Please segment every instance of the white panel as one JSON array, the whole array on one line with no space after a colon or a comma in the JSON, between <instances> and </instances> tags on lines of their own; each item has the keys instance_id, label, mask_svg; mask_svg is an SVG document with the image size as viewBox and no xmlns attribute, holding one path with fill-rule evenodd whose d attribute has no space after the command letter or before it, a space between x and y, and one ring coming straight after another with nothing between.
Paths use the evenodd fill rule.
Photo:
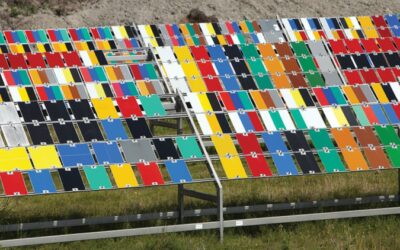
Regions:
<instances>
[{"instance_id":1,"label":"white panel","mask_svg":"<svg viewBox=\"0 0 400 250\"><path fill-rule=\"evenodd\" d=\"M360 26L358 21L356 17L355 16L351 16L353 17L350 17L350 19L354 26L354 29L356 29L360 30L361 28L361 26Z\"/></svg>"},{"instance_id":2,"label":"white panel","mask_svg":"<svg viewBox=\"0 0 400 250\"><path fill-rule=\"evenodd\" d=\"M260 110L259 112L267 131L277 131L277 130L269 113L267 110Z\"/></svg>"},{"instance_id":3,"label":"white panel","mask_svg":"<svg viewBox=\"0 0 400 250\"><path fill-rule=\"evenodd\" d=\"M315 37L313 31L310 26L308 21L307 18L301 18L301 21L305 30L306 33L310 40L315 40Z\"/></svg>"},{"instance_id":4,"label":"white panel","mask_svg":"<svg viewBox=\"0 0 400 250\"><path fill-rule=\"evenodd\" d=\"M86 84L86 87L89 94L90 98L99 98L96 88L95 89L95 84Z\"/></svg>"},{"instance_id":5,"label":"white panel","mask_svg":"<svg viewBox=\"0 0 400 250\"><path fill-rule=\"evenodd\" d=\"M210 36L212 35L209 31L207 27L206 23L200 23L199 25L201 29L202 30L204 35L206 36Z\"/></svg>"},{"instance_id":6,"label":"white panel","mask_svg":"<svg viewBox=\"0 0 400 250\"><path fill-rule=\"evenodd\" d=\"M204 112L204 111L201 104L199 99L197 93L188 93L187 97L189 101L190 102L194 112L196 113L200 113Z\"/></svg>"},{"instance_id":7,"label":"white panel","mask_svg":"<svg viewBox=\"0 0 400 250\"><path fill-rule=\"evenodd\" d=\"M66 80L62 70L61 68L53 68L53 70L57 78L58 83L61 84L67 84L67 80Z\"/></svg>"},{"instance_id":8,"label":"white panel","mask_svg":"<svg viewBox=\"0 0 400 250\"><path fill-rule=\"evenodd\" d=\"M298 108L298 107L292 95L291 96L291 92L290 89L281 89L280 91L282 96L284 99L286 103L288 108Z\"/></svg>"},{"instance_id":9,"label":"white panel","mask_svg":"<svg viewBox=\"0 0 400 250\"><path fill-rule=\"evenodd\" d=\"M231 37L234 44L240 44L240 42L236 34L231 34Z\"/></svg>"},{"instance_id":10,"label":"white panel","mask_svg":"<svg viewBox=\"0 0 400 250\"><path fill-rule=\"evenodd\" d=\"M329 123L332 128L340 127L340 125L333 111L332 107L323 107L322 109Z\"/></svg>"},{"instance_id":11,"label":"white panel","mask_svg":"<svg viewBox=\"0 0 400 250\"><path fill-rule=\"evenodd\" d=\"M286 130L295 130L296 128L294 124L288 111L289 110L278 110L278 111L285 126Z\"/></svg>"},{"instance_id":12,"label":"white panel","mask_svg":"<svg viewBox=\"0 0 400 250\"><path fill-rule=\"evenodd\" d=\"M0 137L0 147L5 147L5 145L1 136Z\"/></svg>"},{"instance_id":13,"label":"white panel","mask_svg":"<svg viewBox=\"0 0 400 250\"><path fill-rule=\"evenodd\" d=\"M13 101L15 102L22 101L22 100L19 93L18 88L19 87L11 86L9 87L9 91L11 95Z\"/></svg>"},{"instance_id":14,"label":"white panel","mask_svg":"<svg viewBox=\"0 0 400 250\"><path fill-rule=\"evenodd\" d=\"M259 43L266 43L266 41L264 35L262 33L258 33L256 34L258 39L259 39Z\"/></svg>"},{"instance_id":15,"label":"white panel","mask_svg":"<svg viewBox=\"0 0 400 250\"><path fill-rule=\"evenodd\" d=\"M6 140L7 144L9 147L20 146L28 146L29 142L27 138L24 130L22 125L20 124L14 124L12 125L2 125L1 127Z\"/></svg>"},{"instance_id":16,"label":"white panel","mask_svg":"<svg viewBox=\"0 0 400 250\"><path fill-rule=\"evenodd\" d=\"M177 88L179 90L183 93L189 93L191 92L188 87L185 79L181 78L176 79L172 78L170 78L170 82L175 92Z\"/></svg>"},{"instance_id":17,"label":"white panel","mask_svg":"<svg viewBox=\"0 0 400 250\"><path fill-rule=\"evenodd\" d=\"M303 109L300 109L300 112L305 122L308 129L317 128L326 128L326 126L317 108L313 107L309 108Z\"/></svg>"},{"instance_id":18,"label":"white panel","mask_svg":"<svg viewBox=\"0 0 400 250\"><path fill-rule=\"evenodd\" d=\"M79 51L79 53L84 65L87 66L92 66L92 63L88 54L87 51Z\"/></svg>"},{"instance_id":19,"label":"white panel","mask_svg":"<svg viewBox=\"0 0 400 250\"><path fill-rule=\"evenodd\" d=\"M346 38L351 39L353 39L354 38L352 33L350 29L344 29L344 32L346 36Z\"/></svg>"},{"instance_id":20,"label":"white panel","mask_svg":"<svg viewBox=\"0 0 400 250\"><path fill-rule=\"evenodd\" d=\"M289 22L289 19L285 19L287 18L283 19L282 18L282 22L285 27L287 31L287 35L288 34L291 41L297 41L297 39L293 31Z\"/></svg>"},{"instance_id":21,"label":"white panel","mask_svg":"<svg viewBox=\"0 0 400 250\"><path fill-rule=\"evenodd\" d=\"M173 62L177 62L177 61L171 48L172 47L156 47L156 50L160 57L161 61L165 62L169 61Z\"/></svg>"},{"instance_id":22,"label":"white panel","mask_svg":"<svg viewBox=\"0 0 400 250\"><path fill-rule=\"evenodd\" d=\"M400 87L398 82L391 82L389 83L397 99L400 100Z\"/></svg>"},{"instance_id":23,"label":"white panel","mask_svg":"<svg viewBox=\"0 0 400 250\"><path fill-rule=\"evenodd\" d=\"M237 112L229 112L228 115L231 120L232 123L236 132L239 133L245 133L246 131Z\"/></svg>"},{"instance_id":24,"label":"white panel","mask_svg":"<svg viewBox=\"0 0 400 250\"><path fill-rule=\"evenodd\" d=\"M325 18L321 18L319 19L323 29L328 39L334 39L334 37Z\"/></svg>"},{"instance_id":25,"label":"white panel","mask_svg":"<svg viewBox=\"0 0 400 250\"><path fill-rule=\"evenodd\" d=\"M150 38L150 37L147 32L145 28L145 25L138 25L139 32L141 33L143 39L146 46L150 46L151 45Z\"/></svg>"},{"instance_id":26,"label":"white panel","mask_svg":"<svg viewBox=\"0 0 400 250\"><path fill-rule=\"evenodd\" d=\"M117 39L123 39L124 37L122 35L118 26L114 26L110 27L112 28L114 35Z\"/></svg>"},{"instance_id":27,"label":"white panel","mask_svg":"<svg viewBox=\"0 0 400 250\"><path fill-rule=\"evenodd\" d=\"M197 114L194 116L196 116L198 123L201 129L203 134L206 135L212 135L213 133L211 128L209 124L205 114Z\"/></svg>"},{"instance_id":28,"label":"white panel","mask_svg":"<svg viewBox=\"0 0 400 250\"><path fill-rule=\"evenodd\" d=\"M1 124L14 123L20 123L21 121L18 114L17 110L13 102L5 102L4 103L0 103L0 122Z\"/></svg>"}]
</instances>

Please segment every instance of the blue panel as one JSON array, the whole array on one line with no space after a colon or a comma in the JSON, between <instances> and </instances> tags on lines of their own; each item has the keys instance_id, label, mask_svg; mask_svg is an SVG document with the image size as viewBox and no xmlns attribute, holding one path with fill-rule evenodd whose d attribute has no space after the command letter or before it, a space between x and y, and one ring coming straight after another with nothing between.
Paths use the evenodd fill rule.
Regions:
<instances>
[{"instance_id":1,"label":"blue panel","mask_svg":"<svg viewBox=\"0 0 400 250\"><path fill-rule=\"evenodd\" d=\"M40 42L40 38L39 33L37 30L33 30L35 31L32 31L33 36L36 42Z\"/></svg>"},{"instance_id":2,"label":"blue panel","mask_svg":"<svg viewBox=\"0 0 400 250\"><path fill-rule=\"evenodd\" d=\"M97 143L92 143L92 146L94 150L97 160L98 164L107 164L122 163L124 162L121 154L119 150L118 146L116 142L95 142Z\"/></svg>"},{"instance_id":3,"label":"blue panel","mask_svg":"<svg viewBox=\"0 0 400 250\"><path fill-rule=\"evenodd\" d=\"M396 124L400 123L400 121L395 112L391 104L384 104L382 105L385 111L387 116L392 124Z\"/></svg>"},{"instance_id":4,"label":"blue panel","mask_svg":"<svg viewBox=\"0 0 400 250\"><path fill-rule=\"evenodd\" d=\"M227 60L227 58L221 46L217 45L213 45L215 46L206 46L209 53L212 58L212 59L216 60L220 59L221 60Z\"/></svg>"},{"instance_id":5,"label":"blue panel","mask_svg":"<svg viewBox=\"0 0 400 250\"><path fill-rule=\"evenodd\" d=\"M73 144L69 145L58 145L56 146L61 158L64 167L69 167L81 165L93 165L95 164L91 153L89 148L87 144Z\"/></svg>"},{"instance_id":6,"label":"blue panel","mask_svg":"<svg viewBox=\"0 0 400 250\"><path fill-rule=\"evenodd\" d=\"M331 18L326 18L326 20L330 29L336 29L334 24Z\"/></svg>"},{"instance_id":7,"label":"blue panel","mask_svg":"<svg viewBox=\"0 0 400 250\"><path fill-rule=\"evenodd\" d=\"M298 30L298 28L294 20L295 19L289 19L289 21L290 25L293 30Z\"/></svg>"},{"instance_id":8,"label":"blue panel","mask_svg":"<svg viewBox=\"0 0 400 250\"><path fill-rule=\"evenodd\" d=\"M111 120L102 120L101 123L105 132L107 140L119 140L128 139L128 137L122 123L120 119L115 119Z\"/></svg>"},{"instance_id":9,"label":"blue panel","mask_svg":"<svg viewBox=\"0 0 400 250\"><path fill-rule=\"evenodd\" d=\"M379 121L380 124L388 124L388 121L386 117L379 104L375 104L371 105L371 106L376 116Z\"/></svg>"},{"instance_id":10,"label":"blue panel","mask_svg":"<svg viewBox=\"0 0 400 250\"><path fill-rule=\"evenodd\" d=\"M235 93L230 93L230 96L233 103L236 109L236 110L243 109L244 109L244 106L243 106L239 96L237 92L233 92Z\"/></svg>"},{"instance_id":11,"label":"blue panel","mask_svg":"<svg viewBox=\"0 0 400 250\"><path fill-rule=\"evenodd\" d=\"M143 78L143 79L150 78L150 77L146 68L146 65L142 64L137 65L139 66L139 70Z\"/></svg>"},{"instance_id":12,"label":"blue panel","mask_svg":"<svg viewBox=\"0 0 400 250\"><path fill-rule=\"evenodd\" d=\"M317 30L317 26L315 24L313 19L311 18L309 18L307 19L310 26L312 30Z\"/></svg>"},{"instance_id":13,"label":"blue panel","mask_svg":"<svg viewBox=\"0 0 400 250\"><path fill-rule=\"evenodd\" d=\"M22 85L22 81L19 75L19 72L17 71L11 71L12 76L16 85Z\"/></svg>"},{"instance_id":14,"label":"blue panel","mask_svg":"<svg viewBox=\"0 0 400 250\"><path fill-rule=\"evenodd\" d=\"M15 43L20 43L20 41L18 35L16 31L11 31L11 34L13 39Z\"/></svg>"},{"instance_id":15,"label":"blue panel","mask_svg":"<svg viewBox=\"0 0 400 250\"><path fill-rule=\"evenodd\" d=\"M324 93L326 98L331 105L334 104L338 104L330 88L322 88L322 89Z\"/></svg>"},{"instance_id":16,"label":"blue panel","mask_svg":"<svg viewBox=\"0 0 400 250\"><path fill-rule=\"evenodd\" d=\"M89 73L93 81L99 81L99 79L95 70L95 68L88 68Z\"/></svg>"},{"instance_id":17,"label":"blue panel","mask_svg":"<svg viewBox=\"0 0 400 250\"><path fill-rule=\"evenodd\" d=\"M397 16L392 14L389 14L384 16L386 20L390 27L396 27L394 26L400 27L400 21L399 21Z\"/></svg>"},{"instance_id":18,"label":"blue panel","mask_svg":"<svg viewBox=\"0 0 400 250\"><path fill-rule=\"evenodd\" d=\"M179 44L181 46L185 45L185 41L183 39L178 26L177 24L173 24L172 26L174 33L175 34Z\"/></svg>"},{"instance_id":19,"label":"blue panel","mask_svg":"<svg viewBox=\"0 0 400 250\"><path fill-rule=\"evenodd\" d=\"M239 112L238 114L244 127L246 131L246 132L250 132L255 131L254 127L247 113L243 113Z\"/></svg>"},{"instance_id":20,"label":"blue panel","mask_svg":"<svg viewBox=\"0 0 400 250\"><path fill-rule=\"evenodd\" d=\"M253 42L258 44L259 43L260 43L258 38L256 34L252 33L250 35L253 40Z\"/></svg>"},{"instance_id":21,"label":"blue panel","mask_svg":"<svg viewBox=\"0 0 400 250\"><path fill-rule=\"evenodd\" d=\"M83 37L81 29L75 29L76 31L77 36L79 40L83 40Z\"/></svg>"},{"instance_id":22,"label":"blue panel","mask_svg":"<svg viewBox=\"0 0 400 250\"><path fill-rule=\"evenodd\" d=\"M59 30L54 30L54 31L57 41L63 41L63 39Z\"/></svg>"},{"instance_id":23,"label":"blue panel","mask_svg":"<svg viewBox=\"0 0 400 250\"><path fill-rule=\"evenodd\" d=\"M234 32L239 34L242 33L242 32L237 22L233 21L231 23L234 30Z\"/></svg>"},{"instance_id":24,"label":"blue panel","mask_svg":"<svg viewBox=\"0 0 400 250\"><path fill-rule=\"evenodd\" d=\"M139 48L139 45L136 39L135 38L131 38L133 39L130 39L131 43L134 48Z\"/></svg>"},{"instance_id":25,"label":"blue panel","mask_svg":"<svg viewBox=\"0 0 400 250\"><path fill-rule=\"evenodd\" d=\"M399 37L400 37L400 27L392 27L391 30L394 35L394 36Z\"/></svg>"},{"instance_id":26,"label":"blue panel","mask_svg":"<svg viewBox=\"0 0 400 250\"><path fill-rule=\"evenodd\" d=\"M172 182L177 183L188 182L192 182L192 178L190 173L184 160L179 160L173 161L167 160L169 161L165 161L165 164L168 172L171 178Z\"/></svg>"},{"instance_id":27,"label":"blue panel","mask_svg":"<svg viewBox=\"0 0 400 250\"><path fill-rule=\"evenodd\" d=\"M56 192L56 188L53 181L49 170L31 170L33 171L28 171L29 178L33 188L35 194L54 193Z\"/></svg>"},{"instance_id":28,"label":"blue panel","mask_svg":"<svg viewBox=\"0 0 400 250\"><path fill-rule=\"evenodd\" d=\"M51 87L49 87L45 86L44 89L49 100L55 100L55 96L53 92Z\"/></svg>"},{"instance_id":29,"label":"blue panel","mask_svg":"<svg viewBox=\"0 0 400 250\"><path fill-rule=\"evenodd\" d=\"M283 176L286 175L297 175L298 173L297 169L291 156L288 152L288 150L279 132L275 132L271 133L262 133L263 140L264 140L268 149L272 156L272 158L278 170L278 174ZM277 154L280 150L281 154Z\"/></svg>"},{"instance_id":30,"label":"blue panel","mask_svg":"<svg viewBox=\"0 0 400 250\"><path fill-rule=\"evenodd\" d=\"M106 36L102 27L98 27L100 28L97 28L99 34L101 38L101 39L105 39L106 37Z\"/></svg>"}]
</instances>

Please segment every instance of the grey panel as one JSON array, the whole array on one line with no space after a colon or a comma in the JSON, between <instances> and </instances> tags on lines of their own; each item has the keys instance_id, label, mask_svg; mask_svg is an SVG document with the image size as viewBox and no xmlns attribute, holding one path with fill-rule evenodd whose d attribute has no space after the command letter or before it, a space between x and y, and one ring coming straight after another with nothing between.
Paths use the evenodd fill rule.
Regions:
<instances>
[{"instance_id":1,"label":"grey panel","mask_svg":"<svg viewBox=\"0 0 400 250\"><path fill-rule=\"evenodd\" d=\"M377 100L374 95L369 85L367 84L361 84L363 85L359 85L361 89L364 94L365 97L367 98L368 102L377 102Z\"/></svg>"},{"instance_id":2,"label":"grey panel","mask_svg":"<svg viewBox=\"0 0 400 250\"><path fill-rule=\"evenodd\" d=\"M329 56L329 55L326 50L322 42L323 41L309 41L308 43L311 53L315 56Z\"/></svg>"},{"instance_id":3,"label":"grey panel","mask_svg":"<svg viewBox=\"0 0 400 250\"><path fill-rule=\"evenodd\" d=\"M221 29L221 33L224 34L229 34L229 32L227 28L226 27L225 22L222 21L217 24L219 25Z\"/></svg>"},{"instance_id":4,"label":"grey panel","mask_svg":"<svg viewBox=\"0 0 400 250\"><path fill-rule=\"evenodd\" d=\"M328 56L315 56L315 60L316 60L321 71L326 72L331 72L336 71L336 69L332 62L330 57Z\"/></svg>"},{"instance_id":5,"label":"grey panel","mask_svg":"<svg viewBox=\"0 0 400 250\"><path fill-rule=\"evenodd\" d=\"M58 82L55 75L53 70L51 69L45 69L46 74L49 80L49 83L58 84Z\"/></svg>"},{"instance_id":6,"label":"grey panel","mask_svg":"<svg viewBox=\"0 0 400 250\"><path fill-rule=\"evenodd\" d=\"M121 65L120 68L122 73L124 77L124 79L129 80L129 81L133 80L132 75L130 73L129 69L127 65Z\"/></svg>"},{"instance_id":7,"label":"grey panel","mask_svg":"<svg viewBox=\"0 0 400 250\"><path fill-rule=\"evenodd\" d=\"M325 80L327 86L342 85L343 83L341 79L336 71L331 71L333 72L322 72L323 76L324 76Z\"/></svg>"},{"instance_id":8,"label":"grey panel","mask_svg":"<svg viewBox=\"0 0 400 250\"><path fill-rule=\"evenodd\" d=\"M285 106L277 90L273 89L275 90L268 90L272 99L275 104L277 108L285 108Z\"/></svg>"},{"instance_id":9,"label":"grey panel","mask_svg":"<svg viewBox=\"0 0 400 250\"><path fill-rule=\"evenodd\" d=\"M1 136L0 134L0 147L5 147L5 145Z\"/></svg>"},{"instance_id":10,"label":"grey panel","mask_svg":"<svg viewBox=\"0 0 400 250\"><path fill-rule=\"evenodd\" d=\"M158 25L158 27L161 32L165 46L171 46L173 45L169 36L169 34L165 26L166 25L160 24L162 25Z\"/></svg>"},{"instance_id":11,"label":"grey panel","mask_svg":"<svg viewBox=\"0 0 400 250\"><path fill-rule=\"evenodd\" d=\"M125 158L127 162L136 163L144 160L145 161L154 161L158 160L153 149L151 143L149 139L139 139L141 140L121 141L120 144L121 146L125 156Z\"/></svg>"},{"instance_id":12,"label":"grey panel","mask_svg":"<svg viewBox=\"0 0 400 250\"><path fill-rule=\"evenodd\" d=\"M116 39L116 47L119 49L126 49L126 46L123 40L122 39L118 39L117 41Z\"/></svg>"},{"instance_id":13,"label":"grey panel","mask_svg":"<svg viewBox=\"0 0 400 250\"><path fill-rule=\"evenodd\" d=\"M0 104L0 122L1 124L14 123L20 123L21 121L19 117L18 113L14 104L15 103L9 102L5 102Z\"/></svg>"},{"instance_id":14,"label":"grey panel","mask_svg":"<svg viewBox=\"0 0 400 250\"><path fill-rule=\"evenodd\" d=\"M269 19L267 20L266 19L258 21L258 23L260 26L263 32L274 32L279 31L281 30L278 23L276 19Z\"/></svg>"},{"instance_id":15,"label":"grey panel","mask_svg":"<svg viewBox=\"0 0 400 250\"><path fill-rule=\"evenodd\" d=\"M88 99L88 94L87 96L86 90L84 86L84 85L79 84L81 85L76 85L78 91L80 96L81 96L81 99Z\"/></svg>"},{"instance_id":16,"label":"grey panel","mask_svg":"<svg viewBox=\"0 0 400 250\"><path fill-rule=\"evenodd\" d=\"M270 43L274 43L285 42L286 40L282 32L269 32L267 33L263 33L266 40L266 42Z\"/></svg>"},{"instance_id":17,"label":"grey panel","mask_svg":"<svg viewBox=\"0 0 400 250\"><path fill-rule=\"evenodd\" d=\"M8 146L10 147L19 146L28 146L29 142L25 133L23 126L20 124L14 124L12 125L2 125L1 127Z\"/></svg>"},{"instance_id":18,"label":"grey panel","mask_svg":"<svg viewBox=\"0 0 400 250\"><path fill-rule=\"evenodd\" d=\"M157 80L153 80L152 83L155 89L157 94L163 94L165 93L160 81Z\"/></svg>"}]
</instances>

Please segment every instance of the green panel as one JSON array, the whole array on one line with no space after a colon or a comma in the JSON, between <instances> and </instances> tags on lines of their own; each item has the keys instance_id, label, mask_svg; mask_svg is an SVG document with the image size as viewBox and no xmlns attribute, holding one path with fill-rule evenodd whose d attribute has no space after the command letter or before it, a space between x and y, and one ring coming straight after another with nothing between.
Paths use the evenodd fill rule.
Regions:
<instances>
[{"instance_id":1,"label":"green panel","mask_svg":"<svg viewBox=\"0 0 400 250\"><path fill-rule=\"evenodd\" d=\"M355 106L352 106L353 110L354 111L359 122L361 126L369 126L370 124L370 123L363 110L361 106L357 105L353 105Z\"/></svg>"},{"instance_id":2,"label":"green panel","mask_svg":"<svg viewBox=\"0 0 400 250\"><path fill-rule=\"evenodd\" d=\"M135 84L132 82L127 82L124 84L127 84L127 86L131 95L136 96L140 95L139 94Z\"/></svg>"},{"instance_id":3,"label":"green panel","mask_svg":"<svg viewBox=\"0 0 400 250\"><path fill-rule=\"evenodd\" d=\"M243 105L244 110L254 110L254 107L250 99L247 91L241 91L237 92L238 96L240 99Z\"/></svg>"},{"instance_id":4,"label":"green panel","mask_svg":"<svg viewBox=\"0 0 400 250\"><path fill-rule=\"evenodd\" d=\"M302 116L301 115L300 111L298 109L294 109L290 111L293 118L295 122L297 128L300 129L307 129L306 123L305 122Z\"/></svg>"},{"instance_id":5,"label":"green panel","mask_svg":"<svg viewBox=\"0 0 400 250\"><path fill-rule=\"evenodd\" d=\"M340 89L339 87L335 86L330 88L335 98L338 102L339 105L346 104L347 104L346 100L343 95L343 94Z\"/></svg>"},{"instance_id":6,"label":"green panel","mask_svg":"<svg viewBox=\"0 0 400 250\"><path fill-rule=\"evenodd\" d=\"M314 145L317 150L319 156L323 165L328 173L340 171L345 171L345 167L330 138L326 130L309 130L309 134Z\"/></svg>"},{"instance_id":7,"label":"green panel","mask_svg":"<svg viewBox=\"0 0 400 250\"><path fill-rule=\"evenodd\" d=\"M394 126L389 125L385 126L375 125L374 127L382 144L385 146L385 150L387 154L388 155L393 167L398 168L400 168L400 140L396 132L393 127Z\"/></svg>"},{"instance_id":8,"label":"green panel","mask_svg":"<svg viewBox=\"0 0 400 250\"><path fill-rule=\"evenodd\" d=\"M64 42L66 42L70 41L70 40L67 30L63 29L61 29L59 30L62 38Z\"/></svg>"},{"instance_id":9,"label":"green panel","mask_svg":"<svg viewBox=\"0 0 400 250\"><path fill-rule=\"evenodd\" d=\"M305 55L307 56L311 54L310 53L305 43L303 42L290 42L291 46L296 56L299 57Z\"/></svg>"},{"instance_id":10,"label":"green panel","mask_svg":"<svg viewBox=\"0 0 400 250\"><path fill-rule=\"evenodd\" d=\"M106 39L111 40L113 39L113 36L111 31L109 27L103 27L103 30L106 37Z\"/></svg>"},{"instance_id":11,"label":"green panel","mask_svg":"<svg viewBox=\"0 0 400 250\"><path fill-rule=\"evenodd\" d=\"M258 75L254 77L255 79L259 89L262 90L269 89L273 89L274 87L270 78L268 75L263 75L262 77Z\"/></svg>"},{"instance_id":12,"label":"green panel","mask_svg":"<svg viewBox=\"0 0 400 250\"><path fill-rule=\"evenodd\" d=\"M267 74L267 72L261 60L251 60L251 59L247 61L247 62L254 76L255 75L259 73L266 74Z\"/></svg>"},{"instance_id":13,"label":"green panel","mask_svg":"<svg viewBox=\"0 0 400 250\"><path fill-rule=\"evenodd\" d=\"M249 66L255 80L257 84L259 89L269 89L273 88L273 85L262 62L260 59L255 60L251 60L251 59L247 61L247 63Z\"/></svg>"},{"instance_id":14,"label":"green panel","mask_svg":"<svg viewBox=\"0 0 400 250\"><path fill-rule=\"evenodd\" d=\"M307 72L311 71L315 72L318 71L316 66L314 62L312 57L298 57L297 59L302 68L303 72Z\"/></svg>"},{"instance_id":15,"label":"green panel","mask_svg":"<svg viewBox=\"0 0 400 250\"><path fill-rule=\"evenodd\" d=\"M241 45L241 48L245 58L248 60L251 60L252 57L256 58L260 58L260 56L256 48L253 44L247 44L245 45Z\"/></svg>"},{"instance_id":16,"label":"green panel","mask_svg":"<svg viewBox=\"0 0 400 250\"><path fill-rule=\"evenodd\" d=\"M92 40L88 29L86 28L81 28L80 30L82 33L82 37L83 35L84 40L89 41L91 41Z\"/></svg>"},{"instance_id":17,"label":"green panel","mask_svg":"<svg viewBox=\"0 0 400 250\"><path fill-rule=\"evenodd\" d=\"M325 86L325 83L320 74L321 73L316 72L312 73L313 74L306 72L305 75L309 83L312 87L323 86Z\"/></svg>"},{"instance_id":18,"label":"green panel","mask_svg":"<svg viewBox=\"0 0 400 250\"><path fill-rule=\"evenodd\" d=\"M83 168L88 181L89 185L92 190L111 189L112 185L107 173L106 169L102 166L87 166Z\"/></svg>"},{"instance_id":19,"label":"green panel","mask_svg":"<svg viewBox=\"0 0 400 250\"><path fill-rule=\"evenodd\" d=\"M167 113L164 108L158 95L152 95L148 96L139 96L139 98L146 114L148 116L163 116L167 114Z\"/></svg>"},{"instance_id":20,"label":"green panel","mask_svg":"<svg viewBox=\"0 0 400 250\"><path fill-rule=\"evenodd\" d=\"M62 100L64 99L61 91L59 86L52 86L51 88L56 100Z\"/></svg>"},{"instance_id":21,"label":"green panel","mask_svg":"<svg viewBox=\"0 0 400 250\"><path fill-rule=\"evenodd\" d=\"M0 44L2 45L6 43L6 42L2 33L0 33L1 34L0 37Z\"/></svg>"},{"instance_id":22,"label":"green panel","mask_svg":"<svg viewBox=\"0 0 400 250\"><path fill-rule=\"evenodd\" d=\"M17 33L17 34L19 38L20 43L28 43L28 42L23 31L22 30L18 30Z\"/></svg>"},{"instance_id":23,"label":"green panel","mask_svg":"<svg viewBox=\"0 0 400 250\"><path fill-rule=\"evenodd\" d=\"M242 44L246 44L246 39L243 34L236 34L241 45Z\"/></svg>"},{"instance_id":24,"label":"green panel","mask_svg":"<svg viewBox=\"0 0 400 250\"><path fill-rule=\"evenodd\" d=\"M245 22L250 33L254 33L254 31L255 33L254 28L251 22L247 20Z\"/></svg>"},{"instance_id":25,"label":"green panel","mask_svg":"<svg viewBox=\"0 0 400 250\"><path fill-rule=\"evenodd\" d=\"M48 39L44 30L38 30L39 38L40 36L40 41L43 43L47 43L48 41Z\"/></svg>"},{"instance_id":26,"label":"green panel","mask_svg":"<svg viewBox=\"0 0 400 250\"><path fill-rule=\"evenodd\" d=\"M197 37L195 32L191 24L186 24L186 26L194 43L197 46L201 45L200 44L199 38Z\"/></svg>"},{"instance_id":27,"label":"green panel","mask_svg":"<svg viewBox=\"0 0 400 250\"><path fill-rule=\"evenodd\" d=\"M195 158L202 158L203 156L202 152L199 146L195 137L177 137L176 140L177 144L182 156L184 159Z\"/></svg>"},{"instance_id":28,"label":"green panel","mask_svg":"<svg viewBox=\"0 0 400 250\"><path fill-rule=\"evenodd\" d=\"M154 80L158 79L158 77L153 65L151 64L146 64L145 66L149 75L150 79Z\"/></svg>"},{"instance_id":29,"label":"green panel","mask_svg":"<svg viewBox=\"0 0 400 250\"><path fill-rule=\"evenodd\" d=\"M31 83L30 79L26 70L18 70L18 73L23 85L31 85Z\"/></svg>"},{"instance_id":30,"label":"green panel","mask_svg":"<svg viewBox=\"0 0 400 250\"><path fill-rule=\"evenodd\" d=\"M285 130L286 128L280 116L279 112L275 111L269 111L269 113L273 121L275 126L278 130L283 129Z\"/></svg>"},{"instance_id":31,"label":"green panel","mask_svg":"<svg viewBox=\"0 0 400 250\"><path fill-rule=\"evenodd\" d=\"M104 72L102 67L96 67L94 68L96 72L96 73L99 78L99 81L103 82L107 82L108 80Z\"/></svg>"}]
</instances>

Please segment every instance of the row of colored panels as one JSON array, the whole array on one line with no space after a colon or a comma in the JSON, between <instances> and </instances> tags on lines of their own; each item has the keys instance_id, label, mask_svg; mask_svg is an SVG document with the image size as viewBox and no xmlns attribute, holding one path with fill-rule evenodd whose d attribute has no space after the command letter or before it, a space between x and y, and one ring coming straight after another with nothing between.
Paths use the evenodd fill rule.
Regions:
<instances>
[{"instance_id":1,"label":"row of colored panels","mask_svg":"<svg viewBox=\"0 0 400 250\"><path fill-rule=\"evenodd\" d=\"M142 186L149 186L169 184L189 183L192 182L192 177L184 160L167 160L161 165L154 162L144 163L137 163L134 168L128 164L114 164L106 167L102 165L98 166L91 166L57 169L57 171L41 170L32 170L24 172L17 171L0 173L0 182L3 187L4 193L0 193L0 196L18 196L31 194L35 195L44 194L60 193L76 191L87 191L106 190L118 188L126 188ZM164 168L168 171L168 175L161 173ZM58 180L62 185L57 187ZM139 175L134 172L136 168ZM141 176L141 181L136 177ZM167 180L168 176L171 181ZM28 187L32 187L30 191Z\"/></svg>"},{"instance_id":2,"label":"row of colored panels","mask_svg":"<svg viewBox=\"0 0 400 250\"><path fill-rule=\"evenodd\" d=\"M373 169L384 169L393 167L400 168L400 157L399 152L400 139L392 126L373 126L375 127L334 128L329 130L321 129L313 129L305 131L294 131L261 133L260 139L254 133L237 133L234 137L228 134L212 135L211 139L214 145L227 178L247 178L248 174L241 159L243 156L252 176L272 176L274 171L266 160L266 156L271 157L279 176L319 173L324 172L329 173L347 171L345 170L355 171ZM236 139L241 151L240 154L235 146L234 139ZM264 153L262 149L264 143L268 152ZM308 134L311 144L306 140ZM322 164L317 164L319 159ZM334 143L330 136L334 137ZM337 147L333 146L335 141Z\"/></svg>"},{"instance_id":3,"label":"row of colored panels","mask_svg":"<svg viewBox=\"0 0 400 250\"><path fill-rule=\"evenodd\" d=\"M178 137L173 139L169 138L146 139L110 141L106 142L102 141L97 142L66 144L20 147L6 148L0 149L0 172L5 172L17 170L46 169L92 165L133 163L146 162L157 162L163 160L172 160L202 158L203 156L195 137ZM179 153L175 145L180 149Z\"/></svg>"},{"instance_id":4,"label":"row of colored panels","mask_svg":"<svg viewBox=\"0 0 400 250\"><path fill-rule=\"evenodd\" d=\"M392 38L365 39L353 39L331 40L327 40L328 44L331 49L333 54L358 54L368 52L366 53L393 52L397 52L400 48L400 38L394 37Z\"/></svg>"}]
</instances>

